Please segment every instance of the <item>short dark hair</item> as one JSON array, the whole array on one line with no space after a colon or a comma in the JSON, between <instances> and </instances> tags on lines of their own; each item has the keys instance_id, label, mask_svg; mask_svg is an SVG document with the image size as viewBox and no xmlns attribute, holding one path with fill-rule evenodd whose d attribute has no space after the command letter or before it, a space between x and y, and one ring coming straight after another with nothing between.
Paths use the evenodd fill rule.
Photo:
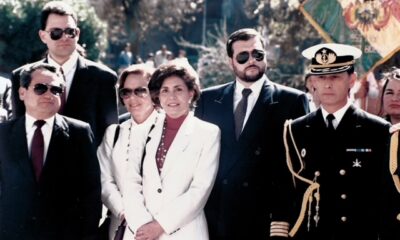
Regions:
<instances>
[{"instance_id":1,"label":"short dark hair","mask_svg":"<svg viewBox=\"0 0 400 240\"><path fill-rule=\"evenodd\" d=\"M51 1L44 5L44 6L41 13L41 30L45 30L46 28L48 18L50 14L55 14L63 16L70 16L75 20L76 24L78 24L78 20L76 12L75 12L71 6L66 3L62 1Z\"/></svg>"},{"instance_id":2,"label":"short dark hair","mask_svg":"<svg viewBox=\"0 0 400 240\"><path fill-rule=\"evenodd\" d=\"M155 70L155 69L147 64L133 64L124 69L121 74L119 78L118 85L118 92L123 88L127 78L130 74L143 74L146 79L147 77L147 81L149 82L151 77ZM124 105L123 99L118 95L119 99L122 104Z\"/></svg>"},{"instance_id":3,"label":"short dark hair","mask_svg":"<svg viewBox=\"0 0 400 240\"><path fill-rule=\"evenodd\" d=\"M231 58L233 57L233 49L232 47L234 42L239 41L247 41L251 39L257 37L261 42L264 50L265 48L265 43L264 39L260 33L256 30L251 28L242 28L244 29L240 29L232 33L229 37L226 44L226 48L228 56Z\"/></svg>"},{"instance_id":4,"label":"short dark hair","mask_svg":"<svg viewBox=\"0 0 400 240\"><path fill-rule=\"evenodd\" d=\"M20 75L20 86L27 89L31 83L32 79L32 73L39 69L42 69L47 70L54 73L61 79L62 79L62 77L61 73L58 72L56 67L47 63L39 62L41 63L37 63L26 66L21 72ZM64 86L64 82L61 81L62 87Z\"/></svg>"},{"instance_id":5,"label":"short dark hair","mask_svg":"<svg viewBox=\"0 0 400 240\"><path fill-rule=\"evenodd\" d=\"M149 88L153 102L156 106L160 107L159 95L161 87L165 79L174 76L181 78L189 90L190 91L194 91L194 95L190 107L193 108L196 106L196 101L199 99L200 95L199 77L195 70L193 69L187 61L183 60L174 60L162 65L155 71L150 80L149 84Z\"/></svg>"}]
</instances>

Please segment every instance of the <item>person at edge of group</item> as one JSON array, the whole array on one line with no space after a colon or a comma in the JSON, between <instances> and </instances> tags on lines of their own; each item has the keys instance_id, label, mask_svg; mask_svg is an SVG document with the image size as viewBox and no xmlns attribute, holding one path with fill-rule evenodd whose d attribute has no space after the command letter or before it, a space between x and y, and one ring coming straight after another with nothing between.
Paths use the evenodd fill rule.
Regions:
<instances>
[{"instance_id":1,"label":"person at edge of group","mask_svg":"<svg viewBox=\"0 0 400 240\"><path fill-rule=\"evenodd\" d=\"M109 233L109 239L114 239L115 232L118 227L125 218L125 210L123 201L125 186L125 179L128 173L128 165L135 154L140 154L141 150L139 147L139 143L134 141L139 129L143 128L145 132L148 132L151 126L155 121L157 114L150 96L148 85L149 80L155 69L145 64L137 64L127 67L121 74L119 80L119 98L130 114L130 118L119 125L119 131L116 130L118 125L114 124L109 126L106 131L103 141L99 147L97 153L100 164L101 172L102 194L102 198L104 205L112 212ZM131 232L127 230L124 239L133 239Z\"/></svg>"},{"instance_id":2,"label":"person at edge of group","mask_svg":"<svg viewBox=\"0 0 400 240\"><path fill-rule=\"evenodd\" d=\"M174 60L159 67L153 74L149 83L149 87L153 102L164 111L157 118L154 129L148 133L144 133L147 137L142 158L138 158L130 170L127 180L126 194L124 200L126 217L129 231L134 234L136 240L154 239L163 240L183 239L200 240L209 240L205 215L203 210L213 185L217 171L220 147L220 131L217 126L203 121L195 117L191 111L194 107L200 95L198 75L187 61Z\"/></svg>"},{"instance_id":3,"label":"person at edge of group","mask_svg":"<svg viewBox=\"0 0 400 240\"><path fill-rule=\"evenodd\" d=\"M392 67L391 69L383 73L383 83L381 99L381 105L379 115L383 117L394 125L395 124L400 123L400 68Z\"/></svg>"},{"instance_id":4,"label":"person at edge of group","mask_svg":"<svg viewBox=\"0 0 400 240\"><path fill-rule=\"evenodd\" d=\"M319 108L320 104L317 94L315 92L315 88L313 87L312 80L311 81L312 77L313 76L308 73L306 73L305 76L305 90L309 103L310 112L317 110Z\"/></svg>"},{"instance_id":5,"label":"person at edge of group","mask_svg":"<svg viewBox=\"0 0 400 240\"><path fill-rule=\"evenodd\" d=\"M80 30L77 25L78 21L77 16L73 9L63 1L51 1L44 5L41 14L41 28L38 33L41 40L48 47L48 55L38 62L45 62L53 65L64 74L66 82L66 89L62 97L62 103L59 113L89 123L94 134L96 144L99 145L101 141L106 128L111 124L118 122L118 115L116 89L116 84L117 78L116 73L104 65L93 62L79 55L77 48L80 35ZM11 76L12 86L12 95L13 119L23 115L25 111L24 103L18 98L19 80L19 75L24 66L13 71Z\"/></svg>"},{"instance_id":6,"label":"person at edge of group","mask_svg":"<svg viewBox=\"0 0 400 240\"><path fill-rule=\"evenodd\" d=\"M303 51L303 56L312 61L309 68L315 90L322 104L318 110L292 121L288 120L285 124L284 135L287 159L287 166L293 177L298 218L293 223L289 235L298 240L319 240L323 239L336 240L362 239L367 240L389 240L400 239L400 222L397 218L400 210L399 201L399 195L393 183L389 168L388 153L389 131L390 123L379 117L354 106L349 98L349 92L356 80L357 76L354 68L355 60L361 56L361 50L352 46L332 43L315 45Z\"/></svg>"},{"instance_id":7,"label":"person at edge of group","mask_svg":"<svg viewBox=\"0 0 400 240\"><path fill-rule=\"evenodd\" d=\"M0 77L0 123L6 121L10 119L12 114L11 95L11 81L8 79L1 76Z\"/></svg>"},{"instance_id":8,"label":"person at edge of group","mask_svg":"<svg viewBox=\"0 0 400 240\"><path fill-rule=\"evenodd\" d=\"M290 218L290 211L287 206L292 205L291 198L287 193L282 191L291 185L285 163L284 149L282 133L285 120L301 116L309 112L308 99L304 93L294 89L271 82L265 74L267 63L265 40L260 33L253 29L246 28L238 30L230 35L226 45L230 65L236 76L235 80L226 84L209 88L203 91L196 110L195 115L201 119L217 125L221 130L221 144L220 165L215 183L205 209L211 240L259 239L280 238L287 238Z\"/></svg>"},{"instance_id":9,"label":"person at edge of group","mask_svg":"<svg viewBox=\"0 0 400 240\"><path fill-rule=\"evenodd\" d=\"M0 123L0 165L1 187L0 210L0 239L9 240L72 240L96 240L98 224L101 216L101 191L99 163L96 157L94 139L89 124L57 114L60 107L64 83L62 75L56 72L56 68L50 64L40 62L25 67L21 72L19 95L25 105L26 113L22 116L4 123Z\"/></svg>"}]
</instances>

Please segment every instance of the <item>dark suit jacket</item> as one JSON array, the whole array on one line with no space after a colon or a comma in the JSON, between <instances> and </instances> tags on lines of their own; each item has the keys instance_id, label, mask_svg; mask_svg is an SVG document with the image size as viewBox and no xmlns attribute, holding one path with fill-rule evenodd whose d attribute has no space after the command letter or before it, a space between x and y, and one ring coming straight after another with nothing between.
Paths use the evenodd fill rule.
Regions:
<instances>
[{"instance_id":1,"label":"dark suit jacket","mask_svg":"<svg viewBox=\"0 0 400 240\"><path fill-rule=\"evenodd\" d=\"M36 181L28 151L25 126L25 116L0 125L0 240L50 240L95 239L98 223L101 216L101 195L100 172L95 150L92 133L88 124L80 121L56 115L50 143L40 181Z\"/></svg>"},{"instance_id":2,"label":"dark suit jacket","mask_svg":"<svg viewBox=\"0 0 400 240\"><path fill-rule=\"evenodd\" d=\"M64 110L63 115L84 121L90 124L92 130L95 137L96 146L100 144L106 128L111 124L118 123L118 115L116 91L116 86L117 76L112 70L105 66L86 59L80 56L78 59L77 67L68 97ZM20 85L20 72L26 65L13 71L11 79L12 83L12 90L13 118L19 117L25 114L25 107L23 103L19 98L18 90ZM40 61L47 61L47 58Z\"/></svg>"},{"instance_id":3,"label":"dark suit jacket","mask_svg":"<svg viewBox=\"0 0 400 240\"><path fill-rule=\"evenodd\" d=\"M211 240L218 239L268 239L270 224L270 214L274 214L273 219L288 220L285 206L289 203L289 198L276 198L287 183L283 182L283 177L286 173L285 166L283 141L283 124L286 119L294 118L304 115L308 110L308 101L305 95L299 91L267 81L262 88L260 95L238 141L235 138L233 100L235 84L230 83L204 90L201 96L195 113L199 118L217 125L221 130L221 144L220 163L216 181L205 209Z\"/></svg>"},{"instance_id":4,"label":"dark suit jacket","mask_svg":"<svg viewBox=\"0 0 400 240\"><path fill-rule=\"evenodd\" d=\"M307 230L307 214L296 239L313 240L327 239L334 240L358 239L369 240L377 240L379 235L381 239L393 240L400 239L400 227L396 219L399 209L399 197L392 199L395 188L389 172L388 151L389 129L389 123L378 117L351 106L346 112L334 133L329 133L320 109L294 121L292 125L292 131L299 152L302 152L305 169L299 174L308 179L314 180L316 170L321 174L316 181L320 184L320 205L318 226L316 226L313 219L315 212L315 200L312 207L311 226L310 231ZM299 208L296 212L300 212L300 206L307 184L298 180L296 180L296 190ZM290 144L291 156L295 171L299 170L299 161L293 150L294 145ZM393 224L397 224L397 233L393 232ZM394 208L398 210L393 212Z\"/></svg>"}]
</instances>

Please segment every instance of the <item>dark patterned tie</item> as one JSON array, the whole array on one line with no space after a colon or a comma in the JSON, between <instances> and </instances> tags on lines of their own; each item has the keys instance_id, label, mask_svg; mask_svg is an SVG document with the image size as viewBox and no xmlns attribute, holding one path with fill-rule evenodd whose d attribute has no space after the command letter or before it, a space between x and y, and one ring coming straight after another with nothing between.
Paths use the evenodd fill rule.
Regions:
<instances>
[{"instance_id":1,"label":"dark patterned tie","mask_svg":"<svg viewBox=\"0 0 400 240\"><path fill-rule=\"evenodd\" d=\"M252 90L248 88L244 88L242 91L242 98L239 102L237 106L234 114L235 116L235 129L236 139L239 139L239 137L242 131L244 120L244 119L246 115L248 99L248 96L251 94Z\"/></svg>"},{"instance_id":2,"label":"dark patterned tie","mask_svg":"<svg viewBox=\"0 0 400 240\"><path fill-rule=\"evenodd\" d=\"M333 125L333 121L335 118L333 114L328 114L326 118L327 118L328 124L327 128L328 128L329 131L335 131L335 129Z\"/></svg>"},{"instance_id":3,"label":"dark patterned tie","mask_svg":"<svg viewBox=\"0 0 400 240\"><path fill-rule=\"evenodd\" d=\"M61 66L59 70L62 75L62 76L64 80L65 86L63 90L64 90L60 97L61 102L60 107L58 112L59 114L63 114L66 102L66 80L63 69L62 70Z\"/></svg>"},{"instance_id":4,"label":"dark patterned tie","mask_svg":"<svg viewBox=\"0 0 400 240\"><path fill-rule=\"evenodd\" d=\"M37 127L32 138L31 151L31 157L36 178L37 181L39 181L43 165L44 157L44 140L43 135L41 130L42 126L46 123L44 120L38 120L34 123Z\"/></svg>"}]
</instances>

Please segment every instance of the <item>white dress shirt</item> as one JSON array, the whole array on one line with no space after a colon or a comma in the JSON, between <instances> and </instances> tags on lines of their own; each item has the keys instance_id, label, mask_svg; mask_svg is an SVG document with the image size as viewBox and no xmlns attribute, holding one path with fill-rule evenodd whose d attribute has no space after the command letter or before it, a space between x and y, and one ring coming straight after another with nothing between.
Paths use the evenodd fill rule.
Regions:
<instances>
[{"instance_id":1,"label":"white dress shirt","mask_svg":"<svg viewBox=\"0 0 400 240\"><path fill-rule=\"evenodd\" d=\"M352 104L350 100L348 98L348 100L345 106L344 106L340 109L333 113L331 114L333 114L335 118L332 122L334 128L336 129L340 122L347 110L351 105ZM328 126L328 122L327 117L329 113L324 109L322 105L321 106L322 113L326 126Z\"/></svg>"},{"instance_id":2,"label":"white dress shirt","mask_svg":"<svg viewBox=\"0 0 400 240\"><path fill-rule=\"evenodd\" d=\"M58 69L62 68L65 77L66 83L66 99L68 99L69 93L72 83L75 72L77 67L77 63L79 55L76 51L71 55L71 56L64 64L60 65L52 59L50 55L48 55L48 63L54 66Z\"/></svg>"},{"instance_id":3,"label":"white dress shirt","mask_svg":"<svg viewBox=\"0 0 400 240\"><path fill-rule=\"evenodd\" d=\"M53 126L55 118L55 116L52 117L47 119L42 119L46 122L41 128L44 140L44 155L43 163L45 162L52 133ZM38 120L27 114L26 115L25 114L26 118L25 124L28 149L30 155L31 153L31 148L33 136L37 126L34 124L36 120Z\"/></svg>"},{"instance_id":4,"label":"white dress shirt","mask_svg":"<svg viewBox=\"0 0 400 240\"><path fill-rule=\"evenodd\" d=\"M255 82L249 87L252 91L248 97L248 100L246 113L243 124L242 131L253 109L260 94L262 88L267 79L266 75L262 75L264 76ZM235 111L238 104L242 98L242 90L245 88L243 84L236 80L236 86L234 94L234 111Z\"/></svg>"}]
</instances>

